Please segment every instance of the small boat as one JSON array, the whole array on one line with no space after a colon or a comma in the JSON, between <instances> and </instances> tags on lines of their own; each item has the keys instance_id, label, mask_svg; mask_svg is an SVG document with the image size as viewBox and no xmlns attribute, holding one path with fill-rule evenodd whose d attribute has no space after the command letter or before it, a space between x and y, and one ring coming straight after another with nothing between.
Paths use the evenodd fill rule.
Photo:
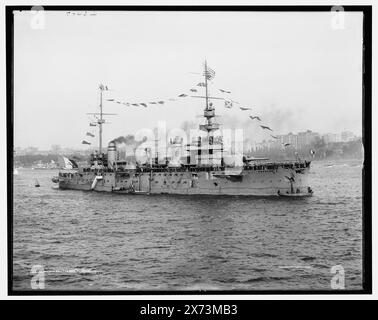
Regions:
<instances>
[{"instance_id":1,"label":"small boat","mask_svg":"<svg viewBox=\"0 0 378 320\"><path fill-rule=\"evenodd\" d=\"M35 181L35 187L40 187L40 185L37 179Z\"/></svg>"},{"instance_id":2,"label":"small boat","mask_svg":"<svg viewBox=\"0 0 378 320\"><path fill-rule=\"evenodd\" d=\"M134 194L149 194L149 192L145 191L136 190L132 187L126 188L123 187L119 188L114 188L113 187L112 192L117 193Z\"/></svg>"},{"instance_id":3,"label":"small boat","mask_svg":"<svg viewBox=\"0 0 378 320\"><path fill-rule=\"evenodd\" d=\"M279 191L278 190L278 195L284 197L300 198L307 197L311 197L313 194L313 190L309 187L308 186L307 193L303 192L300 192L300 191L298 188L295 193L293 188L292 186L291 191L291 192L282 193Z\"/></svg>"},{"instance_id":4,"label":"small boat","mask_svg":"<svg viewBox=\"0 0 378 320\"><path fill-rule=\"evenodd\" d=\"M281 193L279 190L277 194L280 196L285 197L297 198L310 197L313 195L313 191L309 186L307 189L307 193L303 192L302 193L298 187L295 191L294 188L294 182L295 180L293 176L290 177L286 176L285 177L289 180L290 184L290 192L288 191L285 193Z\"/></svg>"},{"instance_id":5,"label":"small boat","mask_svg":"<svg viewBox=\"0 0 378 320\"><path fill-rule=\"evenodd\" d=\"M290 193L286 194L279 194L279 196L284 197L299 198L310 197L314 194L312 193Z\"/></svg>"}]
</instances>

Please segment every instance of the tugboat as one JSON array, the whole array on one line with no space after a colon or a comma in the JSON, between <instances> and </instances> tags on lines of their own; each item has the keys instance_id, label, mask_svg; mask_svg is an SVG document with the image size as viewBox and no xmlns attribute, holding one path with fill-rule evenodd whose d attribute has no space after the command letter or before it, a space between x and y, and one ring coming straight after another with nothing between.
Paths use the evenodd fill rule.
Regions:
<instances>
[{"instance_id":1,"label":"tugboat","mask_svg":"<svg viewBox=\"0 0 378 320\"><path fill-rule=\"evenodd\" d=\"M311 162L300 159L276 162L271 162L266 159L257 159L240 156L238 161L229 161L224 153L224 145L221 139L215 139L214 134L221 126L215 122L215 108L211 101L214 97L208 96L208 88L209 72L205 61L204 72L204 82L205 96L197 96L205 99L204 115L205 123L200 125L199 129L205 132L206 138L199 136L197 140L181 146L186 153L178 159L160 158L158 154L147 157L143 163L131 163L121 159L115 141L110 141L107 148L107 153L103 153L102 138L103 126L105 122L103 110L103 86L99 86L100 94L100 112L95 114L98 118L96 124L99 130L99 147L89 158L89 165L82 167L75 165L74 161L64 158L64 165L59 172L59 177L52 180L59 183L59 189L67 189L137 194L221 195L254 196L276 196L307 197L313 194L308 181L308 176Z\"/></svg>"}]
</instances>

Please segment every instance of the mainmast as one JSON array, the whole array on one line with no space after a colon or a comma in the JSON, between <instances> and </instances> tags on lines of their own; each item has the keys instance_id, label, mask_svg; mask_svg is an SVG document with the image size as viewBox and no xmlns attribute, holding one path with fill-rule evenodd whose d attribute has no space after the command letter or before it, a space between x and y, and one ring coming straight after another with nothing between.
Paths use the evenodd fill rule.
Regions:
<instances>
[{"instance_id":1,"label":"mainmast","mask_svg":"<svg viewBox=\"0 0 378 320\"><path fill-rule=\"evenodd\" d=\"M204 75L205 77L205 88L206 92L205 90L206 102L206 110L208 110L208 90L207 77L208 79L207 74L207 63L205 59Z\"/></svg>"},{"instance_id":2,"label":"mainmast","mask_svg":"<svg viewBox=\"0 0 378 320\"><path fill-rule=\"evenodd\" d=\"M219 124L214 122L213 120L215 116L215 109L212 104L209 100L208 89L208 80L214 79L215 73L212 69L207 67L207 63L205 59L204 70L203 74L205 78L205 92L206 106L204 112L204 116L206 119L206 125L200 125L200 130L207 131L208 147L209 162L211 166L213 163L213 142L214 138L213 135L213 131L219 130ZM198 145L199 151L201 147L200 144L200 139ZM200 150L199 152L199 159L201 156Z\"/></svg>"},{"instance_id":3,"label":"mainmast","mask_svg":"<svg viewBox=\"0 0 378 320\"><path fill-rule=\"evenodd\" d=\"M205 60L204 68L204 72L203 74L205 78L205 94L206 104L204 112L204 116L206 119L206 124L204 125L200 125L200 130L207 131L209 135L212 131L214 131L219 129L219 125L217 123L213 122L213 118L215 117L215 109L212 104L209 100L210 98L208 94L208 80L210 80L214 78L215 74L215 72L211 69L207 67L207 63ZM216 97L213 98L217 99Z\"/></svg>"}]
</instances>

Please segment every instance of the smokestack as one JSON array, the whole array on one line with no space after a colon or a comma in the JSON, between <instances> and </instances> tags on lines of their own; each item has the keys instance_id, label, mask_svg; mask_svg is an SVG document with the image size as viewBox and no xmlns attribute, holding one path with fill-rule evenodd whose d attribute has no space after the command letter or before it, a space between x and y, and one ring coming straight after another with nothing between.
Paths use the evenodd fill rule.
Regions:
<instances>
[{"instance_id":1,"label":"smokestack","mask_svg":"<svg viewBox=\"0 0 378 320\"><path fill-rule=\"evenodd\" d=\"M114 168L116 162L117 152L116 143L113 141L111 141L108 145L108 167L112 169Z\"/></svg>"}]
</instances>

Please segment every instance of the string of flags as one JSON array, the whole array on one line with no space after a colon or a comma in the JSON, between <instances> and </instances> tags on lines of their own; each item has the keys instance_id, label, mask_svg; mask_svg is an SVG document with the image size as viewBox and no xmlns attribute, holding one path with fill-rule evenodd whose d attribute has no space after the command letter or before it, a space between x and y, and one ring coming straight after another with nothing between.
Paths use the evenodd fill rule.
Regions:
<instances>
[{"instance_id":1,"label":"string of flags","mask_svg":"<svg viewBox=\"0 0 378 320\"><path fill-rule=\"evenodd\" d=\"M81 144L86 145L91 145L93 140L95 137L94 129L92 127L96 127L98 123L98 119L94 116L95 119L88 119L90 120L89 125L90 129L85 134L85 136L81 143ZM105 89L105 86L104 87Z\"/></svg>"},{"instance_id":2,"label":"string of flags","mask_svg":"<svg viewBox=\"0 0 378 320\"><path fill-rule=\"evenodd\" d=\"M131 106L148 108L148 105L165 105L167 101L177 101L177 98L185 98L190 96L190 93L196 93L199 91L195 88L192 88L187 91L189 92L184 92L175 97L171 97L166 100L160 100L145 102L125 102L118 99L112 98L107 98L106 101L118 104L122 104L129 107ZM206 79L210 81L214 79L215 77L215 71L209 67L206 66L205 71L204 69L203 75ZM110 91L107 85L101 84L100 83L99 88L104 91ZM204 87L207 85L203 82L199 82L196 86L200 87ZM232 92L222 89L218 89L223 93L230 93Z\"/></svg>"},{"instance_id":3,"label":"string of flags","mask_svg":"<svg viewBox=\"0 0 378 320\"><path fill-rule=\"evenodd\" d=\"M150 105L165 105L166 100L159 100L144 102L125 102L118 99L112 98L108 98L104 100L112 103L121 104L128 107L134 106L146 108ZM253 108L241 106L240 103L229 98L231 93L231 91L221 88L216 89L221 93L227 95L227 97L220 97L219 99L224 100L224 106L226 109L230 109L237 105L241 111L251 111ZM187 93L182 93L178 95L174 98L172 97L167 99L167 101L176 101L179 99L190 97L190 93L196 93L199 91L195 88L190 88ZM215 71L212 69L206 66L203 75L206 79L210 81L215 78ZM89 145L92 143L88 141L88 137L93 138L96 136L92 133L87 131L86 136L86 140L82 140L82 144ZM256 115L249 115L249 119L262 122L261 118ZM273 130L268 126L260 124L259 126L263 130L273 132ZM110 91L107 85L101 84L100 83L99 88L103 91ZM196 87L206 87L206 85L203 81L196 84ZM88 123L91 128L97 126L97 121ZM271 138L278 139L278 137L274 135L270 134ZM285 144L285 148L289 144Z\"/></svg>"},{"instance_id":4,"label":"string of flags","mask_svg":"<svg viewBox=\"0 0 378 320\"><path fill-rule=\"evenodd\" d=\"M261 128L267 130L274 131L272 129L267 126L261 125L260 126Z\"/></svg>"}]
</instances>

